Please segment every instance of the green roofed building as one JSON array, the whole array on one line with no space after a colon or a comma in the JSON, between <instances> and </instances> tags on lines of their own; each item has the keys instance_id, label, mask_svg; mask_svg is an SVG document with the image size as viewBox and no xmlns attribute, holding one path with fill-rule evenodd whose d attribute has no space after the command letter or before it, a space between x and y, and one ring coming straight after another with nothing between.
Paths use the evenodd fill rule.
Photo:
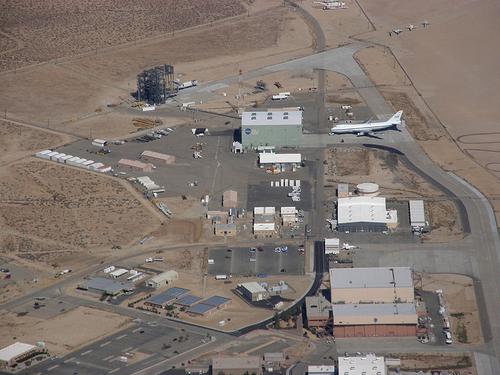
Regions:
<instances>
[{"instance_id":1,"label":"green roofed building","mask_svg":"<svg viewBox=\"0 0 500 375\"><path fill-rule=\"evenodd\" d=\"M245 149L256 149L262 146L275 146L276 148L291 147L297 147L301 144L302 130L302 111L297 108L286 109L247 112L243 112L241 130L242 144Z\"/></svg>"}]
</instances>

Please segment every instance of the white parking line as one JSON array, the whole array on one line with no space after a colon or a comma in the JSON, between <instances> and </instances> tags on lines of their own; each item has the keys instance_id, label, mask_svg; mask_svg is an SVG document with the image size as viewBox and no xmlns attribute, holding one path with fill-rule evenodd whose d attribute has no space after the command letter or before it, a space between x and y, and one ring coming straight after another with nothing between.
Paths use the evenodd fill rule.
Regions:
<instances>
[{"instance_id":1,"label":"white parking line","mask_svg":"<svg viewBox=\"0 0 500 375\"><path fill-rule=\"evenodd\" d=\"M114 356L115 355L111 355L105 358L103 358L103 361L107 361L113 358Z\"/></svg>"},{"instance_id":2,"label":"white parking line","mask_svg":"<svg viewBox=\"0 0 500 375\"><path fill-rule=\"evenodd\" d=\"M60 364L55 364L57 365L51 366L51 367L46 370L49 371L50 371L60 366L58 365Z\"/></svg>"},{"instance_id":3,"label":"white parking line","mask_svg":"<svg viewBox=\"0 0 500 375\"><path fill-rule=\"evenodd\" d=\"M110 344L111 342L112 341L108 341L100 345L100 347L103 347Z\"/></svg>"},{"instance_id":4,"label":"white parking line","mask_svg":"<svg viewBox=\"0 0 500 375\"><path fill-rule=\"evenodd\" d=\"M124 334L120 336L116 338L115 339L115 340L119 340L127 336L127 334Z\"/></svg>"},{"instance_id":5,"label":"white parking line","mask_svg":"<svg viewBox=\"0 0 500 375\"><path fill-rule=\"evenodd\" d=\"M92 352L94 350L91 349L87 351L82 353L81 356L84 356Z\"/></svg>"},{"instance_id":6,"label":"white parking line","mask_svg":"<svg viewBox=\"0 0 500 375\"><path fill-rule=\"evenodd\" d=\"M127 352L135 348L132 346L129 347L124 349L123 348L123 352Z\"/></svg>"},{"instance_id":7,"label":"white parking line","mask_svg":"<svg viewBox=\"0 0 500 375\"><path fill-rule=\"evenodd\" d=\"M76 359L75 357L72 357L64 361L64 363L67 363L72 361Z\"/></svg>"},{"instance_id":8,"label":"white parking line","mask_svg":"<svg viewBox=\"0 0 500 375\"><path fill-rule=\"evenodd\" d=\"M111 374L117 372L119 369L120 371L120 368L116 368L112 370L108 373Z\"/></svg>"},{"instance_id":9,"label":"white parking line","mask_svg":"<svg viewBox=\"0 0 500 375\"><path fill-rule=\"evenodd\" d=\"M141 327L139 327L135 329L131 332L135 333L141 330L142 329L144 328Z\"/></svg>"}]
</instances>

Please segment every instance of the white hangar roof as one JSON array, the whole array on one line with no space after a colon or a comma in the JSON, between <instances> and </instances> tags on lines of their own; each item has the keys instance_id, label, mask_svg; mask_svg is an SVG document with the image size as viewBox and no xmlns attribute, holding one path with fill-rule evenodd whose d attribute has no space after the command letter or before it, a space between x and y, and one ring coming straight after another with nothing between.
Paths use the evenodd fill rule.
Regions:
<instances>
[{"instance_id":1,"label":"white hangar roof","mask_svg":"<svg viewBox=\"0 0 500 375\"><path fill-rule=\"evenodd\" d=\"M337 213L338 224L344 224L360 222L377 223L387 223L386 201L384 197L367 197L361 196L359 197L354 197L338 198L337 209Z\"/></svg>"},{"instance_id":2,"label":"white hangar roof","mask_svg":"<svg viewBox=\"0 0 500 375\"><path fill-rule=\"evenodd\" d=\"M270 110L268 111L263 111L243 112L242 117L242 126L255 126L262 125L260 126L271 125L302 125L302 111L298 110L284 110L274 111Z\"/></svg>"}]
</instances>

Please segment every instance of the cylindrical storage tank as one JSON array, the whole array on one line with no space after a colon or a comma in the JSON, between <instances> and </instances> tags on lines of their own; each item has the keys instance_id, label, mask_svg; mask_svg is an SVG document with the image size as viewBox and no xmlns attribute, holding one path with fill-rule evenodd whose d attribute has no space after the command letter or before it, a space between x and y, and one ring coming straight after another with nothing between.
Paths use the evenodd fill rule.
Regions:
<instances>
[{"instance_id":1,"label":"cylindrical storage tank","mask_svg":"<svg viewBox=\"0 0 500 375\"><path fill-rule=\"evenodd\" d=\"M361 183L356 186L356 189L359 195L364 196L375 196L379 194L379 185L375 183Z\"/></svg>"}]
</instances>

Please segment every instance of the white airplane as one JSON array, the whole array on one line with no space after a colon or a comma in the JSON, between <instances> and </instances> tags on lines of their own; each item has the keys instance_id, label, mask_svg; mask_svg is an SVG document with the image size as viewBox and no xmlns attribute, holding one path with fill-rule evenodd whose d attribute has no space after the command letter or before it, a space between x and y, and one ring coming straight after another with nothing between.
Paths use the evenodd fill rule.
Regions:
<instances>
[{"instance_id":1,"label":"white airplane","mask_svg":"<svg viewBox=\"0 0 500 375\"><path fill-rule=\"evenodd\" d=\"M381 121L373 122L369 121L362 123L357 124L347 123L339 124L332 128L331 129L330 135L341 134L346 134L348 133L355 134L358 136L369 136L374 137L374 132L389 129L400 131L402 131L398 129L398 125L401 125L401 118L403 113L402 109L392 116L389 120L385 121Z\"/></svg>"},{"instance_id":2,"label":"white airplane","mask_svg":"<svg viewBox=\"0 0 500 375\"><path fill-rule=\"evenodd\" d=\"M313 3L318 4L319 4L323 6L323 10L328 10L343 9L347 9L346 3L345 2L334 0L336 1L316 1Z\"/></svg>"},{"instance_id":3,"label":"white airplane","mask_svg":"<svg viewBox=\"0 0 500 375\"><path fill-rule=\"evenodd\" d=\"M404 30L397 28L389 32L389 35L392 36L391 34L395 34L398 35Z\"/></svg>"},{"instance_id":4,"label":"white airplane","mask_svg":"<svg viewBox=\"0 0 500 375\"><path fill-rule=\"evenodd\" d=\"M423 20L425 21L421 21L423 22L421 23L424 28L427 28L425 27L429 26L430 23L426 20Z\"/></svg>"},{"instance_id":5,"label":"white airplane","mask_svg":"<svg viewBox=\"0 0 500 375\"><path fill-rule=\"evenodd\" d=\"M348 250L359 249L359 246L351 245L348 243L343 243L342 249L344 250Z\"/></svg>"},{"instance_id":6,"label":"white airplane","mask_svg":"<svg viewBox=\"0 0 500 375\"><path fill-rule=\"evenodd\" d=\"M412 30L416 28L413 24L410 24L405 27L410 31L414 31Z\"/></svg>"}]
</instances>

